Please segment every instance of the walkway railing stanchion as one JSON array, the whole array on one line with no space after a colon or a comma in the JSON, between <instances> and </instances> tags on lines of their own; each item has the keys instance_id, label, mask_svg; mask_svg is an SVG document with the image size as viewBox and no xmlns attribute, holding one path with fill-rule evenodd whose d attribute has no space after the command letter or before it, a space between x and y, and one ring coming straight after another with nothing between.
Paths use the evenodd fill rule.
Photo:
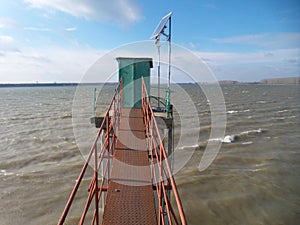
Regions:
<instances>
[{"instance_id":1,"label":"walkway railing stanchion","mask_svg":"<svg viewBox=\"0 0 300 225\"><path fill-rule=\"evenodd\" d=\"M116 139L114 138L116 129L119 123L120 111L120 104L122 101L122 95L121 97L122 87L121 82L120 82L113 97L104 117L104 119L98 131L95 139L81 171L77 179L72 191L57 225L63 225L68 215L76 195L84 177L87 167L92 163L94 166L94 172L88 189L89 193L83 212L81 216L78 224L81 225L83 224L93 199L94 199L95 203L95 208L93 214L92 221L91 225L99 225L99 201L103 192L107 191L107 187L104 185L107 185L109 179L110 169L110 155L115 143ZM99 187L98 178L98 172L103 164L105 158L107 158L106 163L103 167L103 175L101 180L101 184ZM105 131L106 133L104 141L98 153L97 145L99 141L102 141L100 137L102 137L101 133ZM92 157L94 157L94 163L91 162ZM110 113L112 115L110 118Z\"/></svg>"},{"instance_id":2,"label":"walkway railing stanchion","mask_svg":"<svg viewBox=\"0 0 300 225\"><path fill-rule=\"evenodd\" d=\"M168 160L168 156L163 144L155 117L155 116L150 103L145 83L142 77L142 104L144 116L144 120L146 129L146 135L148 140L148 145L150 156L152 176L154 185L154 189L156 189L157 200L158 204L157 208L158 212L157 219L159 225L167 223L168 224L178 224L187 225L186 220L184 212L175 181ZM173 190L173 192L179 216L177 219L174 211L174 207L171 205L169 197L167 193L167 189ZM167 216L165 217L164 209L166 209ZM163 207L165 203L166 207Z\"/></svg>"}]
</instances>

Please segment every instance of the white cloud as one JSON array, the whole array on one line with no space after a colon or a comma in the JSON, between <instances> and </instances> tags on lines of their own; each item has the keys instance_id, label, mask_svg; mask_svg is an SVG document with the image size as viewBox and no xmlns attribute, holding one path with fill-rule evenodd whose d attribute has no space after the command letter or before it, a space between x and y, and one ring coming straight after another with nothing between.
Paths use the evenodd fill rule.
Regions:
<instances>
[{"instance_id":1,"label":"white cloud","mask_svg":"<svg viewBox=\"0 0 300 225\"><path fill-rule=\"evenodd\" d=\"M2 56L5 55L5 52L14 51L14 52L18 52L19 50L16 48L15 43L15 39L13 37L5 35L0 35L0 52Z\"/></svg>"},{"instance_id":2,"label":"white cloud","mask_svg":"<svg viewBox=\"0 0 300 225\"><path fill-rule=\"evenodd\" d=\"M27 82L79 82L84 74L88 71L92 64L104 54L108 52L107 50L94 49L84 46L80 46L71 48L54 46L36 48L25 46L18 46L13 38L9 36L0 36L0 46L6 46L6 50L0 50L0 83ZM183 71L188 71L200 81L207 81L205 75L207 71L205 68L193 54L195 54L204 60L219 80L229 79L243 81L258 81L263 78L274 77L299 76L300 60L300 49L280 49L274 50L238 53L230 52L200 52L192 51L190 55L182 52L180 47L175 45L172 49L172 64ZM90 72L90 76L85 78L87 83L92 81L103 82L111 75L112 71L116 71L117 65L115 58L119 56L128 57L153 57L153 61L157 59L157 52L155 47L152 42L146 43L140 41L135 44L130 44L118 50L114 50L104 57ZM161 57L162 63L168 62L167 45L162 45L162 53ZM173 76L176 82L185 82L184 78L176 76L175 68ZM12 51L9 47L17 47L21 50L19 51ZM154 61L154 72L157 65Z\"/></svg>"},{"instance_id":3,"label":"white cloud","mask_svg":"<svg viewBox=\"0 0 300 225\"><path fill-rule=\"evenodd\" d=\"M24 27L24 30L35 31L42 31L47 32L52 31L52 29L44 27Z\"/></svg>"},{"instance_id":4,"label":"white cloud","mask_svg":"<svg viewBox=\"0 0 300 225\"><path fill-rule=\"evenodd\" d=\"M9 44L13 42L14 40L14 38L10 36L5 35L1 35L3 36L0 36L0 44Z\"/></svg>"},{"instance_id":5,"label":"white cloud","mask_svg":"<svg viewBox=\"0 0 300 225\"><path fill-rule=\"evenodd\" d=\"M103 52L91 49L82 48L80 49L68 49L61 47L53 47L40 49L28 47L21 48L21 51L17 52L5 52L5 55L0 56L0 83L9 83L32 82L38 81L43 82L79 82L81 78L87 70Z\"/></svg>"},{"instance_id":6,"label":"white cloud","mask_svg":"<svg viewBox=\"0 0 300 225\"><path fill-rule=\"evenodd\" d=\"M70 28L66 28L65 31L76 31L77 29L77 27L68 27Z\"/></svg>"},{"instance_id":7,"label":"white cloud","mask_svg":"<svg viewBox=\"0 0 300 225\"><path fill-rule=\"evenodd\" d=\"M222 52L197 52L196 54L202 58L211 68L219 80L220 79L230 79L242 81L258 81L263 78L275 77L298 76L300 75L300 48L293 49L279 49L267 51L246 52L242 53Z\"/></svg>"},{"instance_id":8,"label":"white cloud","mask_svg":"<svg viewBox=\"0 0 300 225\"><path fill-rule=\"evenodd\" d=\"M29 31L37 31L46 32L55 31L59 31L59 29L55 29L46 27L40 27L28 26L24 26L14 20L10 18L0 18L0 29L16 29L21 30L21 29ZM68 27L62 30L66 31L73 31L77 30L77 27Z\"/></svg>"},{"instance_id":9,"label":"white cloud","mask_svg":"<svg viewBox=\"0 0 300 225\"><path fill-rule=\"evenodd\" d=\"M0 18L0 29L3 28L1 29L6 28L18 28L19 26L19 24L14 20L10 18Z\"/></svg>"},{"instance_id":10,"label":"white cloud","mask_svg":"<svg viewBox=\"0 0 300 225\"><path fill-rule=\"evenodd\" d=\"M275 77L296 76L300 76L300 35L299 31L294 33L276 33L274 34L270 33L238 36L226 38L213 39L214 42L219 44L248 45L252 46L252 50L248 52L205 52L197 53L213 70L219 79L231 79L249 81L257 81L262 78Z\"/></svg>"},{"instance_id":11,"label":"white cloud","mask_svg":"<svg viewBox=\"0 0 300 225\"><path fill-rule=\"evenodd\" d=\"M269 63L277 63L285 61L286 59L299 60L300 49L279 49L275 50L263 51L262 50L254 52L232 53L234 52L202 52L196 53L208 63L215 65L236 64L242 64Z\"/></svg>"},{"instance_id":12,"label":"white cloud","mask_svg":"<svg viewBox=\"0 0 300 225\"><path fill-rule=\"evenodd\" d=\"M47 10L57 10L69 14L73 16L90 20L104 21L111 22L115 22L123 26L125 26L141 19L141 12L140 8L135 0L115 0L111 1L103 0L87 0L85 1L79 0L25 0L23 1L27 3L31 6L30 7L42 9Z\"/></svg>"},{"instance_id":13,"label":"white cloud","mask_svg":"<svg viewBox=\"0 0 300 225\"><path fill-rule=\"evenodd\" d=\"M261 47L274 48L278 49L283 48L289 48L300 47L300 33L294 32L296 33L284 33L270 34L272 33L259 34L247 35L237 36L226 38L221 38L213 39L214 42L222 44L228 43L231 44L240 44L256 46Z\"/></svg>"}]
</instances>

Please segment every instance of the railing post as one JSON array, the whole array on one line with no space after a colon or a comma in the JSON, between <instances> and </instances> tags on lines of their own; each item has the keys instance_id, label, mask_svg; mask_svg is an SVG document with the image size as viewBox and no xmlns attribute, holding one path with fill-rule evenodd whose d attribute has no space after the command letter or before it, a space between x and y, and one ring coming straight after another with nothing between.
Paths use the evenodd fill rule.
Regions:
<instances>
[{"instance_id":1,"label":"railing post","mask_svg":"<svg viewBox=\"0 0 300 225\"><path fill-rule=\"evenodd\" d=\"M97 160L98 156L97 151L97 145L95 145L94 152L94 172L95 186L95 190L94 194L95 202L96 220L96 225L99 225L99 210L98 193L98 164Z\"/></svg>"},{"instance_id":2,"label":"railing post","mask_svg":"<svg viewBox=\"0 0 300 225\"><path fill-rule=\"evenodd\" d=\"M93 221L96 220L96 224L99 225L99 199L102 192L102 187L99 191L98 174L98 170L101 166L106 153L104 152L108 152L108 160L110 161L109 152L109 148L112 147L110 143L110 139L109 135L111 130L109 122L109 111L114 109L116 102L116 97L119 97L119 105L122 100L121 95L117 96L118 92L115 92L114 96L109 106L103 121L98 131L95 139L93 143L88 156L76 181L65 207L59 220L57 224L59 225L63 225L66 219L74 199L84 176L87 168L91 160L93 153L94 155L94 174L90 186L91 187L90 192L86 206L83 213L81 217L81 221L83 222L86 215L87 210L88 210L93 197L95 197L95 209L93 219ZM104 129L105 124L106 126L105 142L108 142L101 147L101 152L99 156L101 158L99 162L99 166L98 168L98 163L97 144L99 137L101 140ZM109 161L108 162L107 181L109 178ZM120 83L118 87L122 92L122 84ZM94 89L94 100L96 95L95 96L96 91ZM96 104L94 104L95 109ZM105 174L102 175L105 176Z\"/></svg>"},{"instance_id":3,"label":"railing post","mask_svg":"<svg viewBox=\"0 0 300 225\"><path fill-rule=\"evenodd\" d=\"M154 181L156 182L157 204L157 221L159 225L163 224L165 225L174 223L172 221L174 220L176 224L179 224L176 218L172 207L170 204L170 200L165 187L165 180L167 180L167 186L169 183L171 188L174 192L174 195L177 206L179 213L180 220L182 225L186 225L186 220L181 201L178 192L174 178L172 174L171 168L168 161L168 154L167 154L162 141L151 105L149 101L147 91L146 92L144 81L142 81L142 89L144 121L145 123L147 133L149 151L151 151L151 161L153 170L152 172ZM168 119L169 115L170 102L166 102L167 107L167 114L166 116ZM167 216L164 215L166 209L167 211ZM152 154L155 154L155 159L153 158ZM169 100L169 96L167 96L166 100ZM167 95L170 94L168 90ZM157 169L158 174L155 173ZM163 206L165 202L166 206Z\"/></svg>"},{"instance_id":4,"label":"railing post","mask_svg":"<svg viewBox=\"0 0 300 225\"><path fill-rule=\"evenodd\" d=\"M109 131L110 133L109 126L109 112L106 116L106 138L107 146L108 162L108 168L107 179L109 180L110 164L110 142Z\"/></svg>"},{"instance_id":5,"label":"railing post","mask_svg":"<svg viewBox=\"0 0 300 225\"><path fill-rule=\"evenodd\" d=\"M98 89L94 88L94 92L93 105L93 113L95 117L96 115L96 102L97 98L96 94L97 90Z\"/></svg>"}]
</instances>

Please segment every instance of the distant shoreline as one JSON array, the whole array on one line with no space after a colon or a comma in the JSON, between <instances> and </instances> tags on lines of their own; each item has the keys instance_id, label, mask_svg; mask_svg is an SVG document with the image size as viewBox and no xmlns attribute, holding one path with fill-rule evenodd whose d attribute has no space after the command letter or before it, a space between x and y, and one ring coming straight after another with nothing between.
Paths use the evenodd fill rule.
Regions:
<instances>
[{"instance_id":1,"label":"distant shoreline","mask_svg":"<svg viewBox=\"0 0 300 225\"><path fill-rule=\"evenodd\" d=\"M2 84L0 82L0 88L13 87L66 87L70 86L70 87L74 86L83 85L87 86L104 85L113 85L111 86L118 84L114 82L115 83L8 83Z\"/></svg>"},{"instance_id":2,"label":"distant shoreline","mask_svg":"<svg viewBox=\"0 0 300 225\"><path fill-rule=\"evenodd\" d=\"M242 82L231 80L222 80L218 81L218 84L225 85L299 85L300 83L300 77L289 77L287 78L273 78L263 79L258 82ZM118 84L116 82L108 83L78 83L72 82L74 83L4 83L0 84L0 88L11 87L60 87L75 86L82 85L87 86L104 85L109 85L114 86ZM193 84L195 83L177 83L180 85L184 85ZM215 84L217 83L213 83L202 82L198 84Z\"/></svg>"},{"instance_id":3,"label":"distant shoreline","mask_svg":"<svg viewBox=\"0 0 300 225\"><path fill-rule=\"evenodd\" d=\"M263 79L258 82L242 82L230 80L223 80L217 82L220 84L251 84L268 85L299 85L300 83L300 77L288 77L284 78L271 78Z\"/></svg>"},{"instance_id":4,"label":"distant shoreline","mask_svg":"<svg viewBox=\"0 0 300 225\"><path fill-rule=\"evenodd\" d=\"M76 86L79 84L77 83L6 83L4 84L0 84L0 88L3 87L48 87L59 86L57 87L62 86Z\"/></svg>"}]
</instances>

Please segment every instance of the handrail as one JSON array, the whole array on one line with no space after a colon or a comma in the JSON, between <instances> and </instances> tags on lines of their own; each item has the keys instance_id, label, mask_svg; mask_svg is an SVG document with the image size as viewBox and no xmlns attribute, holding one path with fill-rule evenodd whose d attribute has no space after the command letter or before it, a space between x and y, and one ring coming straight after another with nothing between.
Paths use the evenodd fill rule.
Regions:
<instances>
[{"instance_id":1,"label":"handrail","mask_svg":"<svg viewBox=\"0 0 300 225\"><path fill-rule=\"evenodd\" d=\"M179 218L182 225L186 225L187 224L182 204L177 188L168 160L168 156L164 147L160 134L153 110L152 109L149 96L147 92L146 86L143 77L142 80L142 106L144 118L144 122L146 127L146 132L149 149L151 160L153 182L155 183L156 192L158 201L158 207L157 205L158 213L157 217L158 224L165 224L165 221L168 221L168 224L179 224L170 201L169 197L167 193L166 187L171 187L172 191L173 190L177 208L179 213ZM167 218L165 218L165 207L166 207L167 214Z\"/></svg>"},{"instance_id":2,"label":"handrail","mask_svg":"<svg viewBox=\"0 0 300 225\"><path fill-rule=\"evenodd\" d=\"M111 161L116 142L116 136L119 126L122 101L122 80L115 91L115 93L105 114L104 119L97 133L87 158L79 175L62 214L57 225L63 225L67 217L75 197L81 184L87 168L90 163L93 163L94 169L94 173L88 188L89 193L81 216L78 225L83 225L93 200L95 205L93 211L91 221L91 225L99 225L99 201L103 192L107 190L107 185L110 179ZM168 160L168 156L163 144L155 117L150 102L146 87L142 78L142 107L149 151L151 163L152 178L157 197L157 224L162 225L166 224L170 225L174 224L179 225L179 224L186 225L186 220L182 205L173 175ZM177 209L179 216L175 214L175 207L171 206L169 190L173 190ZM105 136L101 149L97 145L101 140L105 129ZM99 168L102 168L102 179L98 179Z\"/></svg>"},{"instance_id":3,"label":"handrail","mask_svg":"<svg viewBox=\"0 0 300 225\"><path fill-rule=\"evenodd\" d=\"M88 189L89 193L82 215L78 224L81 225L83 224L88 211L94 198L95 201L95 207L92 220L92 224L99 225L99 213L98 206L101 195L104 190L106 190L105 183L107 183L109 178L109 171L110 155L112 155L113 147L115 143L116 138L116 131L119 125L120 118L120 114L122 98L122 80L118 86L115 90L115 93L105 114L104 119L98 131L86 160L78 177L71 193L61 216L57 224L58 225L63 225L68 215L68 214L86 171L87 168L92 158L94 159L94 174ZM100 168L104 161L104 158L108 156L108 160L104 166L102 179L100 185L98 179L98 172ZM99 139L101 135L106 128L106 135L101 149L98 152L97 144L100 140ZM110 111L114 112L112 116L110 116Z\"/></svg>"}]
</instances>

